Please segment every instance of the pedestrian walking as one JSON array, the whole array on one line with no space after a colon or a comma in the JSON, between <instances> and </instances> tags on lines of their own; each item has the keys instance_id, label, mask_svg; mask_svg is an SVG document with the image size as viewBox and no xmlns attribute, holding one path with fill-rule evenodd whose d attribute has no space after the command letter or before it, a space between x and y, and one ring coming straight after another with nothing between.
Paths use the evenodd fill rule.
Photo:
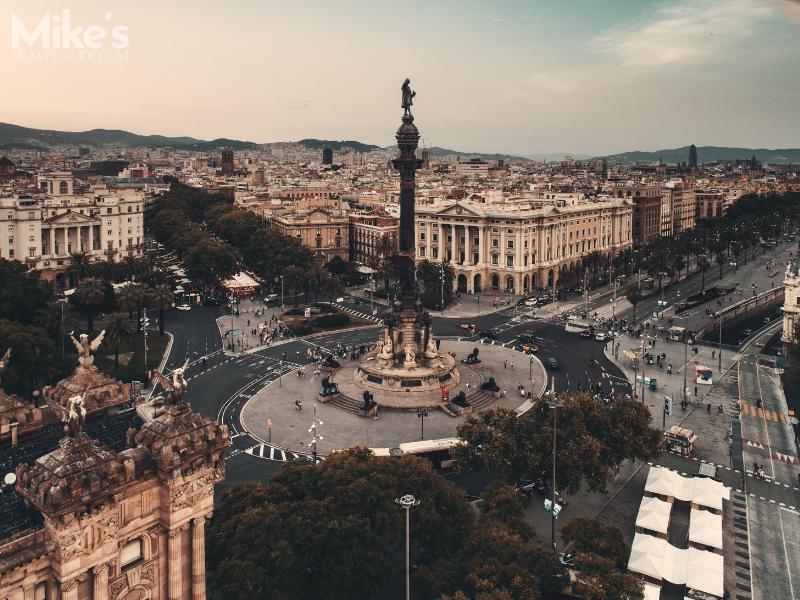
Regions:
<instances>
[{"instance_id":1,"label":"pedestrian walking","mask_svg":"<svg viewBox=\"0 0 800 600\"><path fill-rule=\"evenodd\" d=\"M510 366L511 369L514 369L514 363L515 362L511 361Z\"/></svg>"},{"instance_id":2,"label":"pedestrian walking","mask_svg":"<svg viewBox=\"0 0 800 600\"><path fill-rule=\"evenodd\" d=\"M504 369L508 368L507 367L507 362L508 361L504 360Z\"/></svg>"},{"instance_id":3,"label":"pedestrian walking","mask_svg":"<svg viewBox=\"0 0 800 600\"><path fill-rule=\"evenodd\" d=\"M711 412L711 405L709 402L707 405L707 413L710 414Z\"/></svg>"},{"instance_id":4,"label":"pedestrian walking","mask_svg":"<svg viewBox=\"0 0 800 600\"><path fill-rule=\"evenodd\" d=\"M302 404L300 399L296 399L294 403L296 411L301 411L302 409Z\"/></svg>"},{"instance_id":5,"label":"pedestrian walking","mask_svg":"<svg viewBox=\"0 0 800 600\"><path fill-rule=\"evenodd\" d=\"M698 389L696 385L694 388L694 394L696 397L698 393Z\"/></svg>"},{"instance_id":6,"label":"pedestrian walking","mask_svg":"<svg viewBox=\"0 0 800 600\"><path fill-rule=\"evenodd\" d=\"M712 359L716 357L715 356L716 351L714 350L712 350Z\"/></svg>"}]
</instances>

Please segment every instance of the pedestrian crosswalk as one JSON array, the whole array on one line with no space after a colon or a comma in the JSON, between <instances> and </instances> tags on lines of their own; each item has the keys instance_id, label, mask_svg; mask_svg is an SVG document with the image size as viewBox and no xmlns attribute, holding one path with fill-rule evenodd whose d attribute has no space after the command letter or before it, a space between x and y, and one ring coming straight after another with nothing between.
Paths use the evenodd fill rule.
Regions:
<instances>
[{"instance_id":1,"label":"pedestrian crosswalk","mask_svg":"<svg viewBox=\"0 0 800 600\"><path fill-rule=\"evenodd\" d=\"M255 457L277 462L290 462L302 457L306 460L309 456L278 448L265 443L261 443L244 450L245 453ZM323 460L323 457L319 456L317 458L318 461Z\"/></svg>"},{"instance_id":2,"label":"pedestrian crosswalk","mask_svg":"<svg viewBox=\"0 0 800 600\"><path fill-rule=\"evenodd\" d=\"M768 409L760 408L752 404L744 404L741 411L743 416L755 417L769 421L778 422L785 424L791 423L792 415L793 410L788 414Z\"/></svg>"},{"instance_id":3,"label":"pedestrian crosswalk","mask_svg":"<svg viewBox=\"0 0 800 600\"><path fill-rule=\"evenodd\" d=\"M365 313L366 312L359 311L349 306L343 304L337 303L332 303L335 307L342 311L353 315L358 317L362 319L368 320L377 323L381 323L382 319L378 316Z\"/></svg>"}]
</instances>

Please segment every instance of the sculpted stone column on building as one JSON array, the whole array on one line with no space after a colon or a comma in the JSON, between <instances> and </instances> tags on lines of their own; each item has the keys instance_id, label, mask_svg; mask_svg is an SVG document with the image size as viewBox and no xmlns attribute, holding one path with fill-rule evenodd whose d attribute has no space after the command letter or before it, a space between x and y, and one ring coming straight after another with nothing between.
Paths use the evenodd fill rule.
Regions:
<instances>
[{"instance_id":1,"label":"sculpted stone column on building","mask_svg":"<svg viewBox=\"0 0 800 600\"><path fill-rule=\"evenodd\" d=\"M205 522L206 518L210 518L211 514L199 517L193 519L192 534L192 600L205 600L205 590Z\"/></svg>"},{"instance_id":2,"label":"sculpted stone column on building","mask_svg":"<svg viewBox=\"0 0 800 600\"><path fill-rule=\"evenodd\" d=\"M182 527L178 527L169 531L168 536L168 596L169 600L182 600L182 564L181 555L182 553L181 542Z\"/></svg>"},{"instance_id":3,"label":"sculpted stone column on building","mask_svg":"<svg viewBox=\"0 0 800 600\"><path fill-rule=\"evenodd\" d=\"M93 579L93 593L92 600L108 600L108 594L109 572L110 563L105 563L96 566L92 569Z\"/></svg>"}]
</instances>

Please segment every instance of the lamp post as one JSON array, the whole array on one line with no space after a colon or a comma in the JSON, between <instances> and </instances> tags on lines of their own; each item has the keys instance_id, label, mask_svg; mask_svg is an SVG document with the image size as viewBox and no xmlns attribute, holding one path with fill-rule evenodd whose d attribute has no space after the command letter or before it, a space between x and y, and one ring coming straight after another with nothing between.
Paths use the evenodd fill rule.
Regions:
<instances>
[{"instance_id":1,"label":"lamp post","mask_svg":"<svg viewBox=\"0 0 800 600\"><path fill-rule=\"evenodd\" d=\"M282 275L280 276L281 288L281 307L283 310L284 306L284 276Z\"/></svg>"},{"instance_id":2,"label":"lamp post","mask_svg":"<svg viewBox=\"0 0 800 600\"><path fill-rule=\"evenodd\" d=\"M428 408L421 408L416 410L417 415L421 420L421 435L420 439L424 439L424 421L428 416Z\"/></svg>"},{"instance_id":3,"label":"lamp post","mask_svg":"<svg viewBox=\"0 0 800 600\"><path fill-rule=\"evenodd\" d=\"M684 316L684 362L683 393L684 406L686 406L688 402L687 393L687 381L688 359L688 339L687 335L688 329L688 316Z\"/></svg>"},{"instance_id":4,"label":"lamp post","mask_svg":"<svg viewBox=\"0 0 800 600\"><path fill-rule=\"evenodd\" d=\"M441 283L440 287L441 295L441 300L440 305L441 311L441 315L444 316L444 300L445 278L445 259L443 256L441 263Z\"/></svg>"},{"instance_id":5,"label":"lamp post","mask_svg":"<svg viewBox=\"0 0 800 600\"><path fill-rule=\"evenodd\" d=\"M314 407L314 417L311 426L308 431L312 434L312 440L309 444L309 446L312 450L312 464L317 465L317 442L325 439L319 434L318 430L324 423L317 418L316 409L316 404Z\"/></svg>"},{"instance_id":6,"label":"lamp post","mask_svg":"<svg viewBox=\"0 0 800 600\"><path fill-rule=\"evenodd\" d=\"M149 324L149 320L147 317L147 310L145 307L143 310L143 316L141 320L143 334L144 350L144 359L145 381L146 382L148 381L147 354L147 327Z\"/></svg>"},{"instance_id":7,"label":"lamp post","mask_svg":"<svg viewBox=\"0 0 800 600\"><path fill-rule=\"evenodd\" d=\"M557 442L557 409L563 407L564 403L563 399L556 397L554 391L554 379L553 381L549 397L547 400L548 405L553 411L553 438L552 493L551 520L551 545L554 550L556 547L556 542L555 533L557 513L556 510L556 470L557 464L556 460Z\"/></svg>"},{"instance_id":8,"label":"lamp post","mask_svg":"<svg viewBox=\"0 0 800 600\"><path fill-rule=\"evenodd\" d=\"M718 312L718 369L721 375L722 371L722 335L723 319L723 315Z\"/></svg>"},{"instance_id":9,"label":"lamp post","mask_svg":"<svg viewBox=\"0 0 800 600\"><path fill-rule=\"evenodd\" d=\"M413 495L405 495L400 498L395 498L395 503L396 503L406 510L406 600L410 600L410 508L419 505L420 501L416 499Z\"/></svg>"}]
</instances>

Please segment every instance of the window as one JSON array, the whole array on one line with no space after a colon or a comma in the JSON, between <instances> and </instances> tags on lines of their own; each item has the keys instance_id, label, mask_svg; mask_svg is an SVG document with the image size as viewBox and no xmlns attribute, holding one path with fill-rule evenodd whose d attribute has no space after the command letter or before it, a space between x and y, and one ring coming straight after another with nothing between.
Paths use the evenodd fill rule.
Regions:
<instances>
[{"instance_id":1,"label":"window","mask_svg":"<svg viewBox=\"0 0 800 600\"><path fill-rule=\"evenodd\" d=\"M128 206L128 212L131 213L132 211L132 206Z\"/></svg>"},{"instance_id":2,"label":"window","mask_svg":"<svg viewBox=\"0 0 800 600\"><path fill-rule=\"evenodd\" d=\"M419 238L420 240L424 240L426 239L426 235L425 232L420 232L420 236Z\"/></svg>"},{"instance_id":3,"label":"window","mask_svg":"<svg viewBox=\"0 0 800 600\"><path fill-rule=\"evenodd\" d=\"M109 207L108 209L107 207L107 214L113 214L113 208Z\"/></svg>"},{"instance_id":4,"label":"window","mask_svg":"<svg viewBox=\"0 0 800 600\"><path fill-rule=\"evenodd\" d=\"M506 266L513 267L514 265L514 259L513 255L509 255L507 256L506 257Z\"/></svg>"},{"instance_id":5,"label":"window","mask_svg":"<svg viewBox=\"0 0 800 600\"><path fill-rule=\"evenodd\" d=\"M37 584L34 590L34 597L33 595L34 600L48 600L47 593L47 586L46 582L42 582Z\"/></svg>"},{"instance_id":6,"label":"window","mask_svg":"<svg viewBox=\"0 0 800 600\"><path fill-rule=\"evenodd\" d=\"M499 240L497 239L492 239L492 247L496 248L499 247Z\"/></svg>"},{"instance_id":7,"label":"window","mask_svg":"<svg viewBox=\"0 0 800 600\"><path fill-rule=\"evenodd\" d=\"M499 255L497 254L492 254L492 264L494 265L498 265L499 263Z\"/></svg>"},{"instance_id":8,"label":"window","mask_svg":"<svg viewBox=\"0 0 800 600\"><path fill-rule=\"evenodd\" d=\"M31 211L29 211L28 214L28 219L35 219L35 212Z\"/></svg>"},{"instance_id":9,"label":"window","mask_svg":"<svg viewBox=\"0 0 800 600\"><path fill-rule=\"evenodd\" d=\"M509 249L513 249L514 247L514 241L512 240L507 240L507 248Z\"/></svg>"},{"instance_id":10,"label":"window","mask_svg":"<svg viewBox=\"0 0 800 600\"><path fill-rule=\"evenodd\" d=\"M425 246L420 246L419 249L419 255L423 257L425 256Z\"/></svg>"},{"instance_id":11,"label":"window","mask_svg":"<svg viewBox=\"0 0 800 600\"><path fill-rule=\"evenodd\" d=\"M59 184L59 193L62 194L67 194L68 192L68 183L65 181L61 181Z\"/></svg>"},{"instance_id":12,"label":"window","mask_svg":"<svg viewBox=\"0 0 800 600\"><path fill-rule=\"evenodd\" d=\"M140 538L138 538L129 542L123 546L120 552L120 565L122 569L132 566L143 559L142 542Z\"/></svg>"},{"instance_id":13,"label":"window","mask_svg":"<svg viewBox=\"0 0 800 600\"><path fill-rule=\"evenodd\" d=\"M432 236L432 240L435 242L439 241L438 240L438 235L437 233L433 233Z\"/></svg>"}]
</instances>

